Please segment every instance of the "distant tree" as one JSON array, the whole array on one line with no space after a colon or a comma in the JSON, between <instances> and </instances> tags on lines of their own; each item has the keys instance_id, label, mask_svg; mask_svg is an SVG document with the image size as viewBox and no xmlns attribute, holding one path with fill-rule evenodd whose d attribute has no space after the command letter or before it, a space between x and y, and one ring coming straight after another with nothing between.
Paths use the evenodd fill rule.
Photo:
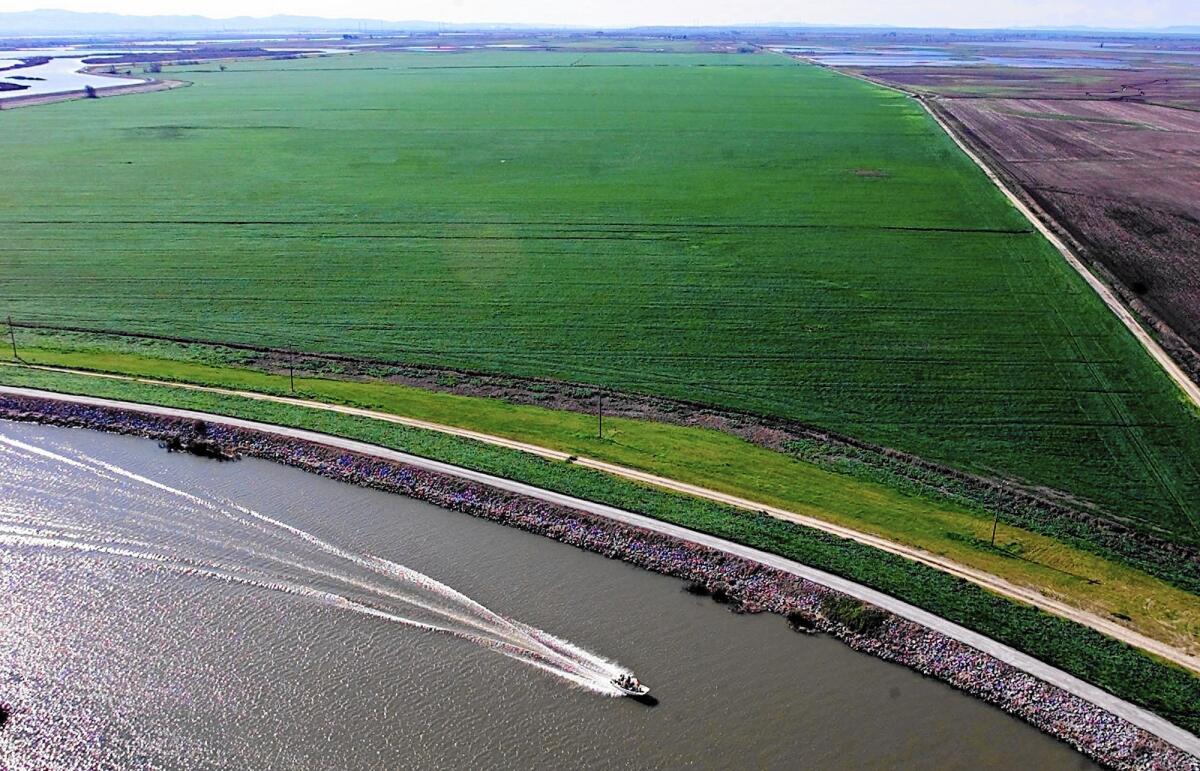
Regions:
<instances>
[{"instance_id":1,"label":"distant tree","mask_svg":"<svg viewBox=\"0 0 1200 771\"><path fill-rule=\"evenodd\" d=\"M226 71L227 69L226 65L222 64L219 65L219 70L222 72Z\"/></svg>"},{"instance_id":2,"label":"distant tree","mask_svg":"<svg viewBox=\"0 0 1200 771\"><path fill-rule=\"evenodd\" d=\"M148 73L161 73L162 69L162 63L157 61L149 63L145 68L144 71Z\"/></svg>"},{"instance_id":3,"label":"distant tree","mask_svg":"<svg viewBox=\"0 0 1200 771\"><path fill-rule=\"evenodd\" d=\"M95 87L90 85L85 85L85 98L93 99L98 97L97 91Z\"/></svg>"}]
</instances>

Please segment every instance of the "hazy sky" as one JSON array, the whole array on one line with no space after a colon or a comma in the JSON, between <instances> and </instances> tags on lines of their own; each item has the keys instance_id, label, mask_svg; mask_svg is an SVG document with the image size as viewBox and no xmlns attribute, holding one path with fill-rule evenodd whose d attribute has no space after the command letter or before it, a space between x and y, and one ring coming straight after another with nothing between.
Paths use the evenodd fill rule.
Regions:
<instances>
[{"instance_id":1,"label":"hazy sky","mask_svg":"<svg viewBox=\"0 0 1200 771\"><path fill-rule=\"evenodd\" d=\"M337 0L92 0L0 0L0 10L9 11L54 8L82 11L104 11L131 14L199 14L211 17L286 14L408 20L538 23L610 27L648 24L715 25L775 22L827 24L882 24L904 26L951 26L960 27L1078 25L1118 27L1200 25L1200 0L885 0Z\"/></svg>"}]
</instances>

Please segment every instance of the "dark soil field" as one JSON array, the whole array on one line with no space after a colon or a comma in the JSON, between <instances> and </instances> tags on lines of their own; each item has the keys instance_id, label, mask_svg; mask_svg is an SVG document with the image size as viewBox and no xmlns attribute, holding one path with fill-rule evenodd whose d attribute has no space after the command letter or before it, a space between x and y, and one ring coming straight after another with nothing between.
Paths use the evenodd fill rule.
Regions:
<instances>
[{"instance_id":1,"label":"dark soil field","mask_svg":"<svg viewBox=\"0 0 1200 771\"><path fill-rule=\"evenodd\" d=\"M1196 377L1200 373L1200 258L1195 245L1200 242L1200 47L1200 40L1131 40L1072 39L1011 43L982 41L942 46L959 57L1000 52L1015 63L1033 56L1058 57L1068 55L1075 61L1115 62L1114 68L1044 68L1017 66L931 66L858 68L859 74L921 94L965 133L991 161L1072 238L1084 256L1158 334L1161 343Z\"/></svg>"},{"instance_id":2,"label":"dark soil field","mask_svg":"<svg viewBox=\"0 0 1200 771\"><path fill-rule=\"evenodd\" d=\"M873 78L902 86L913 91L929 93L948 98L990 98L994 97L1114 101L1160 105L1200 111L1200 56L1192 56L1194 63L1187 61L1153 62L1142 68L1120 69L1059 69L1006 67L1002 66L863 68L863 72Z\"/></svg>"},{"instance_id":3,"label":"dark soil field","mask_svg":"<svg viewBox=\"0 0 1200 771\"><path fill-rule=\"evenodd\" d=\"M1123 285L1129 302L1142 304L1193 348L1200 347L1200 258L1195 247L1200 241L1200 113L1121 101L1072 101L996 99L946 100L942 105L976 137L984 142L1013 178L1053 217L1085 246L1088 256L1103 265ZM1196 370L1198 362L1193 357L1191 369Z\"/></svg>"}]
</instances>

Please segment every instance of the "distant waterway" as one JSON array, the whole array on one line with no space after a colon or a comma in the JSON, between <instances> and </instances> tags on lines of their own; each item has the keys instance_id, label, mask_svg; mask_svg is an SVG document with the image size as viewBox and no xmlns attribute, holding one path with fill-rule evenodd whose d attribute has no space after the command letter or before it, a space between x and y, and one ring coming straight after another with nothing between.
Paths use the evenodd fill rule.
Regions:
<instances>
[{"instance_id":1,"label":"distant waterway","mask_svg":"<svg viewBox=\"0 0 1200 771\"><path fill-rule=\"evenodd\" d=\"M680 582L523 532L386 493L357 488L263 461L218 462L165 453L149 440L0 421L0 700L12 713L0 734L0 756L11 770L71 767L300 768L610 768L749 767L772 768L1087 768L1086 761L1063 744L936 681L858 653L829 638L796 635L776 616L736 616L711 601L684 594ZM628 668L648 682L661 703L653 708L607 695L606 676Z\"/></svg>"},{"instance_id":2,"label":"distant waterway","mask_svg":"<svg viewBox=\"0 0 1200 771\"><path fill-rule=\"evenodd\" d=\"M95 75L82 71L87 66L83 60L106 53L117 53L112 51L94 51L69 48L0 50L0 66L8 66L33 57L51 57L46 63L0 71L0 81L26 87L18 90L0 90L0 100L22 97L80 91L89 85L99 90L112 87L133 85L144 81L138 78Z\"/></svg>"},{"instance_id":3,"label":"distant waterway","mask_svg":"<svg viewBox=\"0 0 1200 771\"><path fill-rule=\"evenodd\" d=\"M19 64L24 60L35 57L50 57L49 61L42 64L0 71L0 81L25 88L10 90L0 90L0 100L31 96L78 92L89 86L99 90L142 83L146 78L91 73L84 70L97 65L88 65L85 61L113 54L126 54L134 50L140 53L175 53L176 49L147 48L142 44L135 48L113 49L94 49L73 46L4 50L0 50L0 67ZM262 49L277 55L326 55L346 52L345 48L275 47ZM116 70L140 73L144 64L115 64ZM197 43L205 41L175 41L176 45ZM178 50L180 57L190 56L188 51ZM239 41L226 41L232 44Z\"/></svg>"},{"instance_id":4,"label":"distant waterway","mask_svg":"<svg viewBox=\"0 0 1200 771\"><path fill-rule=\"evenodd\" d=\"M918 49L838 50L812 47L808 48L775 48L785 53L803 55L823 64L836 67L934 67L999 66L1019 68L1074 69L1126 69L1130 65L1116 58L964 55L943 49Z\"/></svg>"}]
</instances>

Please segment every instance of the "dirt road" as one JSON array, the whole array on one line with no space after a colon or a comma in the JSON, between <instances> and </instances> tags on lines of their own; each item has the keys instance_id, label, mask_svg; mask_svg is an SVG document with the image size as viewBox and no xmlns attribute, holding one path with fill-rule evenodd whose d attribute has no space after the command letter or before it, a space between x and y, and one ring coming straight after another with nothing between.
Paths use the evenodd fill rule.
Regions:
<instances>
[{"instance_id":1,"label":"dirt road","mask_svg":"<svg viewBox=\"0 0 1200 771\"><path fill-rule=\"evenodd\" d=\"M972 151L958 134L922 99L917 99L924 109L952 139L956 144L988 177L1002 192L1011 203L1031 222L1099 296L1109 308L1131 332L1143 347L1180 388L1194 406L1200 407L1200 388L1165 351L1125 306L1110 287L1101 281L1057 235L1001 180L999 176Z\"/></svg>"},{"instance_id":2,"label":"dirt road","mask_svg":"<svg viewBox=\"0 0 1200 771\"><path fill-rule=\"evenodd\" d=\"M106 98L116 96L170 90L191 85L189 81L173 80L147 80L146 82L103 88L98 90L96 98ZM6 110L66 101L79 100L88 98L83 90L12 97L0 101L0 110Z\"/></svg>"}]
</instances>

